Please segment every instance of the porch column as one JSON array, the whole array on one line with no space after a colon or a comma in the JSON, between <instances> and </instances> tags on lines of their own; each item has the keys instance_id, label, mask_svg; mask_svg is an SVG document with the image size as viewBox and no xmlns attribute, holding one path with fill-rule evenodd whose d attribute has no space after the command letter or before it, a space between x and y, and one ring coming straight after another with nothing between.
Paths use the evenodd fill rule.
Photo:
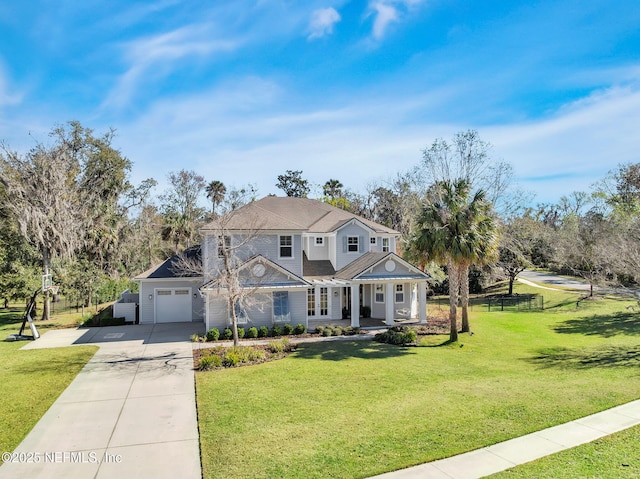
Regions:
<instances>
[{"instance_id":1,"label":"porch column","mask_svg":"<svg viewBox=\"0 0 640 479\"><path fill-rule=\"evenodd\" d=\"M360 312L359 288L359 284L353 284L350 286L351 292L351 326L355 328L360 326L359 320Z\"/></svg>"},{"instance_id":2,"label":"porch column","mask_svg":"<svg viewBox=\"0 0 640 479\"><path fill-rule=\"evenodd\" d=\"M426 307L426 282L420 282L417 284L418 290L418 311L419 323L423 324L427 324Z\"/></svg>"},{"instance_id":3,"label":"porch column","mask_svg":"<svg viewBox=\"0 0 640 479\"><path fill-rule=\"evenodd\" d=\"M385 284L385 321L386 325L390 326L394 326L394 313L395 315L394 306L394 284L390 282Z\"/></svg>"}]
</instances>

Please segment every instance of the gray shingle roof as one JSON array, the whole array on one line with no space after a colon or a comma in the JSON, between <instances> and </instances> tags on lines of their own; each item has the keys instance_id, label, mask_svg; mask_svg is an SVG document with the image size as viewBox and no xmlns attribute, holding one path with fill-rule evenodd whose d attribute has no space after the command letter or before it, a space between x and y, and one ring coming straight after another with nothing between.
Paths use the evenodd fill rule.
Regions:
<instances>
[{"instance_id":1,"label":"gray shingle roof","mask_svg":"<svg viewBox=\"0 0 640 479\"><path fill-rule=\"evenodd\" d=\"M302 232L323 233L331 232L353 219L357 219L377 233L399 235L400 233L392 229L330 205L321 201L305 198L281 197L269 196L248 204L233 212L224 224L224 228L229 231L240 230L297 230ZM219 231L220 227L219 220L215 220L202 228L202 232L211 231Z\"/></svg>"},{"instance_id":2,"label":"gray shingle roof","mask_svg":"<svg viewBox=\"0 0 640 479\"><path fill-rule=\"evenodd\" d=\"M165 279L188 278L199 278L203 274L193 270L188 270L180 264L185 260L196 267L202 265L201 256L201 251L200 244L187 249L179 255L174 255L159 265L155 266L135 277L136 280L143 279Z\"/></svg>"}]
</instances>

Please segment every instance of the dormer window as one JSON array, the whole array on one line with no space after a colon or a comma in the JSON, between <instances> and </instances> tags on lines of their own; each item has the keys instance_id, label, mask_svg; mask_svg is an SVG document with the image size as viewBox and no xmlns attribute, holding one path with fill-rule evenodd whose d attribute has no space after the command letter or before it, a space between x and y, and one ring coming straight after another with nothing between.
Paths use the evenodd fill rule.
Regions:
<instances>
[{"instance_id":1,"label":"dormer window","mask_svg":"<svg viewBox=\"0 0 640 479\"><path fill-rule=\"evenodd\" d=\"M382 252L389 252L390 250L390 239L388 238L382 238Z\"/></svg>"},{"instance_id":2,"label":"dormer window","mask_svg":"<svg viewBox=\"0 0 640 479\"><path fill-rule=\"evenodd\" d=\"M347 239L347 252L358 252L359 250L359 237L357 236L349 236Z\"/></svg>"}]
</instances>

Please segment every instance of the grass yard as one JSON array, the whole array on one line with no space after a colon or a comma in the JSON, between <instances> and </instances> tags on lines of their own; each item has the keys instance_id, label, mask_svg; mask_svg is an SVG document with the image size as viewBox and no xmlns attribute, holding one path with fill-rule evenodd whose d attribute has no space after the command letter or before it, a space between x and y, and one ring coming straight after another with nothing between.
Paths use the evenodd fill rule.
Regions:
<instances>
[{"instance_id":1,"label":"grass yard","mask_svg":"<svg viewBox=\"0 0 640 479\"><path fill-rule=\"evenodd\" d=\"M638 449L640 442L640 426L637 426L597 440L517 467L488 477L495 479L572 479L578 478L589 479L634 479L640 477L640 453Z\"/></svg>"},{"instance_id":2,"label":"grass yard","mask_svg":"<svg viewBox=\"0 0 640 479\"><path fill-rule=\"evenodd\" d=\"M18 332L22 319L23 309L17 309L0 311L0 356L2 363L0 370L0 395L4 404L0 412L0 451L12 451L22 440L97 350L97 347L89 346L23 351L18 350L27 342L4 342L6 336ZM42 328L41 323L52 327L56 323L55 319L47 323L37 322L38 329L42 332L49 328Z\"/></svg>"},{"instance_id":3,"label":"grass yard","mask_svg":"<svg viewBox=\"0 0 640 479\"><path fill-rule=\"evenodd\" d=\"M640 382L637 378L640 361L640 317L628 308L632 302L609 300L584 301L576 309L576 294L544 292L547 310L535 312L472 312L472 335L461 335L460 344L445 344L446 336L427 337L421 347L404 348L369 342L320 343L300 346L294 354L283 360L252 367L195 374L204 478L286 478L366 477L468 451L581 417L640 397ZM517 285L519 293L531 292L531 288Z\"/></svg>"}]
</instances>

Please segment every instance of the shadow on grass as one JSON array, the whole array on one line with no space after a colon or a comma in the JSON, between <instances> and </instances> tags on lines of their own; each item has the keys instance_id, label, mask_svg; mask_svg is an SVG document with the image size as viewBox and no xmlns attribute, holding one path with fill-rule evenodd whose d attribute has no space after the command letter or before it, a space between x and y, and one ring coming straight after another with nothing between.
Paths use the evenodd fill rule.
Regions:
<instances>
[{"instance_id":1,"label":"shadow on grass","mask_svg":"<svg viewBox=\"0 0 640 479\"><path fill-rule=\"evenodd\" d=\"M324 342L312 344L306 344L298 346L296 352L289 357L295 359L318 359L332 361L339 361L353 358L370 359L385 359L393 357L399 357L417 353L409 347L403 347L369 341L360 341L346 341Z\"/></svg>"},{"instance_id":2,"label":"shadow on grass","mask_svg":"<svg viewBox=\"0 0 640 479\"><path fill-rule=\"evenodd\" d=\"M640 345L634 347L608 346L592 349L572 349L559 347L553 348L547 348L538 350L536 355L524 360L542 368L583 369L598 367L640 367Z\"/></svg>"},{"instance_id":3,"label":"shadow on grass","mask_svg":"<svg viewBox=\"0 0 640 479\"><path fill-rule=\"evenodd\" d=\"M594 335L604 337L612 337L620 334L631 335L640 335L640 314L630 311L628 312L620 312L609 315L596 315L589 317L567 320L557 325L554 329L557 333L568 334L575 334Z\"/></svg>"}]
</instances>

